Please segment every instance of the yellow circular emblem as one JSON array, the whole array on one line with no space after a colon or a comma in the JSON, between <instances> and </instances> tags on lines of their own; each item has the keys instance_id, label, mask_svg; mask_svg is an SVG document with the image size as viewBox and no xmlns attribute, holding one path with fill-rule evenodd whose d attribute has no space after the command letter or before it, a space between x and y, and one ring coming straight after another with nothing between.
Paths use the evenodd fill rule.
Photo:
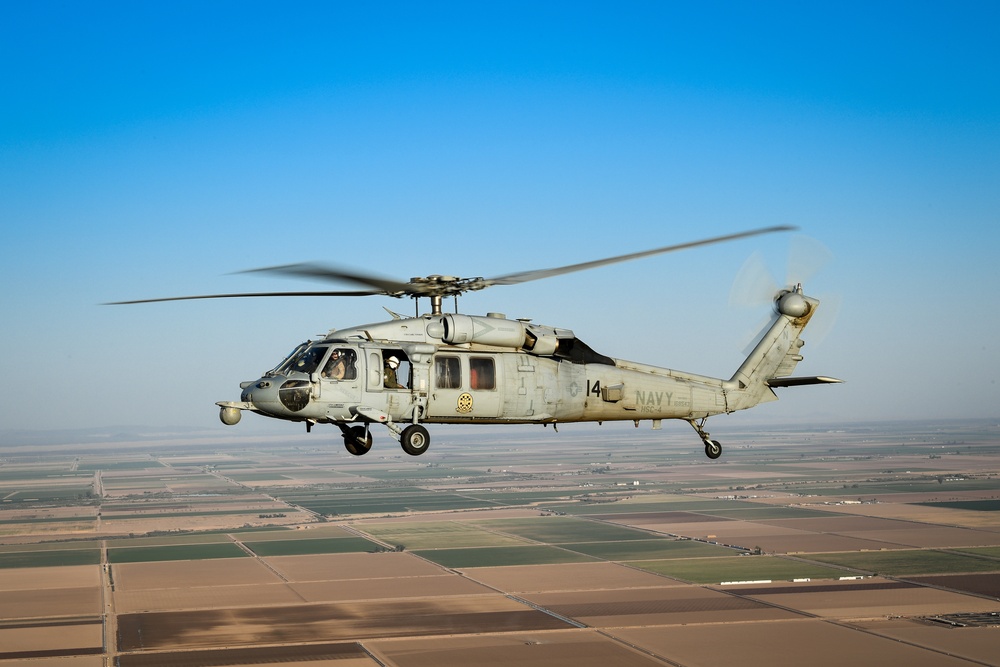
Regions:
<instances>
[{"instance_id":1,"label":"yellow circular emblem","mask_svg":"<svg viewBox=\"0 0 1000 667\"><path fill-rule=\"evenodd\" d=\"M467 414L471 412L473 408L473 398L471 394L467 392L463 392L458 398L456 411L462 414Z\"/></svg>"}]
</instances>

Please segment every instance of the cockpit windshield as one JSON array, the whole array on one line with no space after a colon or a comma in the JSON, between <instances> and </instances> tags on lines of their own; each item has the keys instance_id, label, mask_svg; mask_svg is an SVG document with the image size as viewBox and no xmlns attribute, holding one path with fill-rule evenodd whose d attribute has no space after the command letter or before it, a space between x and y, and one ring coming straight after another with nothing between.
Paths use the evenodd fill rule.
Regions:
<instances>
[{"instance_id":1,"label":"cockpit windshield","mask_svg":"<svg viewBox=\"0 0 1000 667\"><path fill-rule=\"evenodd\" d=\"M297 346L276 366L267 373L267 375L273 375L281 373L289 362L300 354L310 343L309 341L305 341Z\"/></svg>"},{"instance_id":2,"label":"cockpit windshield","mask_svg":"<svg viewBox=\"0 0 1000 667\"><path fill-rule=\"evenodd\" d=\"M292 372L300 372L309 375L316 372L330 346L325 345L310 345L305 343L298 348L278 367L274 370L278 374L287 375Z\"/></svg>"}]
</instances>

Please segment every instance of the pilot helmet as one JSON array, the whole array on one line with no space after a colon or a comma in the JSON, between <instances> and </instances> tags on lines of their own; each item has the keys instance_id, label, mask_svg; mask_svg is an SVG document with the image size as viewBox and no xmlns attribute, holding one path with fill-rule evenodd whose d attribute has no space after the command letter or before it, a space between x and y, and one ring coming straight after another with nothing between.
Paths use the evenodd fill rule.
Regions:
<instances>
[{"instance_id":1,"label":"pilot helmet","mask_svg":"<svg viewBox=\"0 0 1000 667\"><path fill-rule=\"evenodd\" d=\"M399 362L398 358L394 356L391 356L387 358L386 362L390 367L394 369L399 366Z\"/></svg>"}]
</instances>

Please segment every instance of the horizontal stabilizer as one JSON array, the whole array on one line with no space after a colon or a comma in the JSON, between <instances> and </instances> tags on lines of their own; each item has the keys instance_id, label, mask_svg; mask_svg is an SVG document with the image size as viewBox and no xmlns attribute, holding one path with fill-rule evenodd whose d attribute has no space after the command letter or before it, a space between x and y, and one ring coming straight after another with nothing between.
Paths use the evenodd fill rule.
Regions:
<instances>
[{"instance_id":1,"label":"horizontal stabilizer","mask_svg":"<svg viewBox=\"0 0 1000 667\"><path fill-rule=\"evenodd\" d=\"M809 385L818 384L843 383L840 379L822 376L813 376L811 377L778 377L767 380L766 384L771 387L788 387Z\"/></svg>"}]
</instances>

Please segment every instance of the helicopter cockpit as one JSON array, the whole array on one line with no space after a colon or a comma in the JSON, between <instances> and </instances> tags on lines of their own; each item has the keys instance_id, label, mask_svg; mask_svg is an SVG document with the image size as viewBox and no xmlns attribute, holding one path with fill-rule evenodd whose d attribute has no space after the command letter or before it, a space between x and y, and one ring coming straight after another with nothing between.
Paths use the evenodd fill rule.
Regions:
<instances>
[{"instance_id":1,"label":"helicopter cockpit","mask_svg":"<svg viewBox=\"0 0 1000 667\"><path fill-rule=\"evenodd\" d=\"M310 376L319 371L321 377L326 380L353 380L357 378L357 353L354 349L347 347L335 347L330 351L331 345L306 341L298 346L277 366L265 375L270 376L282 375L287 376L293 373L300 373Z\"/></svg>"}]
</instances>

